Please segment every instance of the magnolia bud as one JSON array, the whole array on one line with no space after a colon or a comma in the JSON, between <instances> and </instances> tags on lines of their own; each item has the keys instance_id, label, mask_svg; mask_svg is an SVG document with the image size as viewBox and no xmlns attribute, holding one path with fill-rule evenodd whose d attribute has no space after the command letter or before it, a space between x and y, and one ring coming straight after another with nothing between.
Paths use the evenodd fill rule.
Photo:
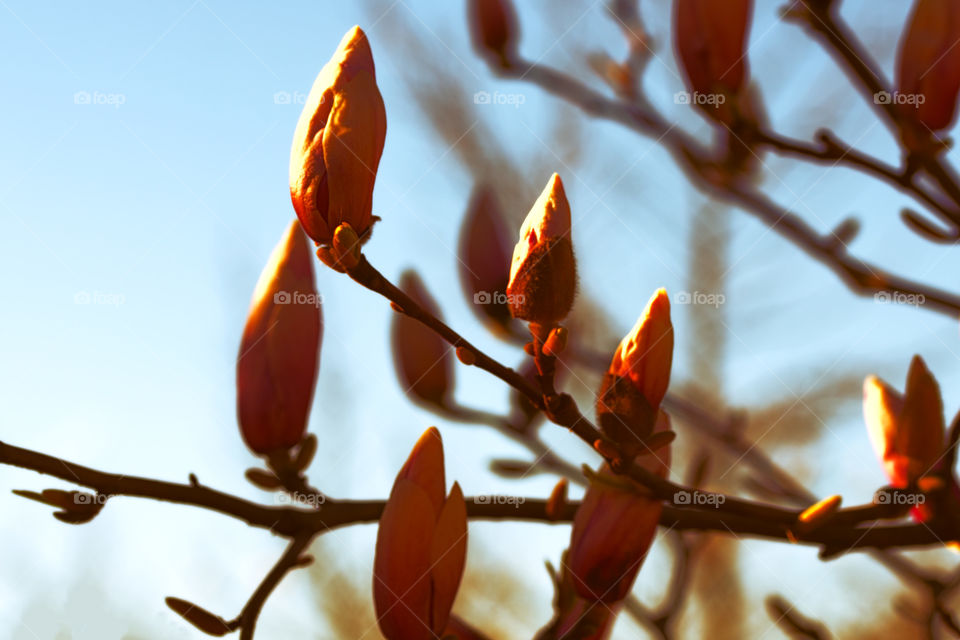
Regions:
<instances>
[{"instance_id":1,"label":"magnolia bud","mask_svg":"<svg viewBox=\"0 0 960 640\"><path fill-rule=\"evenodd\" d=\"M377 534L373 587L374 601L379 627L387 640L433 640L444 631L462 576L466 559L467 527L466 506L459 485L455 483L446 498L442 441L436 428L431 427L421 436L397 477L381 517Z\"/></svg>"},{"instance_id":2,"label":"magnolia bud","mask_svg":"<svg viewBox=\"0 0 960 640\"><path fill-rule=\"evenodd\" d=\"M468 0L467 9L471 38L474 49L481 55L506 66L512 58L516 56L519 34L515 10L510 0Z\"/></svg>"},{"instance_id":3,"label":"magnolia bud","mask_svg":"<svg viewBox=\"0 0 960 640\"><path fill-rule=\"evenodd\" d=\"M928 134L926 130L939 131L949 128L955 118L960 81L960 47L956 46L960 36L960 5L954 0L916 0L908 26L900 41L896 67L897 103L900 112L904 118L922 125L921 135Z\"/></svg>"},{"instance_id":4,"label":"magnolia bud","mask_svg":"<svg viewBox=\"0 0 960 640\"><path fill-rule=\"evenodd\" d=\"M357 26L345 35L331 60L323 67L308 96L294 135L290 161L290 193L296 213L308 235L322 246L332 244L334 230L343 222L349 223L362 240L368 238L372 223L372 196L376 173L384 143L386 124L384 104L376 83L373 57L365 34Z\"/></svg>"},{"instance_id":5,"label":"magnolia bud","mask_svg":"<svg viewBox=\"0 0 960 640\"><path fill-rule=\"evenodd\" d=\"M472 310L496 329L504 331L511 320L505 294L509 278L510 240L494 191L487 186L478 186L472 193L461 231L458 250L460 279L470 301Z\"/></svg>"},{"instance_id":6,"label":"magnolia bud","mask_svg":"<svg viewBox=\"0 0 960 640\"><path fill-rule=\"evenodd\" d=\"M587 488L573 523L568 563L577 593L585 599L609 604L621 601L629 592L653 540L662 510L661 502L623 485L632 482L614 474L606 463ZM670 462L669 449L662 449L657 455L641 458L637 464L662 477L668 474ZM669 431L671 422L665 413L661 413L657 423L657 431Z\"/></svg>"},{"instance_id":7,"label":"magnolia bud","mask_svg":"<svg viewBox=\"0 0 960 640\"><path fill-rule=\"evenodd\" d=\"M698 98L689 102L698 106L710 117L729 123L734 120L736 98L744 86L748 74L746 52L747 31L752 11L752 0L676 0L675 5L674 28L674 45L690 91Z\"/></svg>"},{"instance_id":8,"label":"magnolia bud","mask_svg":"<svg viewBox=\"0 0 960 640\"><path fill-rule=\"evenodd\" d=\"M553 326L564 318L572 306L576 291L576 269L571 238L571 218L570 209L560 177L554 173L550 180L527 216L520 230L520 239L514 249L507 292L510 311L513 317L546 326Z\"/></svg>"},{"instance_id":9,"label":"magnolia bud","mask_svg":"<svg viewBox=\"0 0 960 640\"><path fill-rule=\"evenodd\" d=\"M878 378L871 376L864 381L864 416L871 442L878 457L881 461L892 486L903 489L927 473L940 460L944 445L945 425L939 387L920 356L914 356L907 377L905 393L901 394Z\"/></svg>"},{"instance_id":10,"label":"magnolia bud","mask_svg":"<svg viewBox=\"0 0 960 640\"><path fill-rule=\"evenodd\" d=\"M660 404L665 396L669 384L674 340L669 301L666 291L662 288L654 293L631 332L623 338L614 355L598 395L597 406L598 421L603 432L620 445L627 457L631 458L644 449L643 441L652 433Z\"/></svg>"},{"instance_id":11,"label":"magnolia bud","mask_svg":"<svg viewBox=\"0 0 960 640\"><path fill-rule=\"evenodd\" d=\"M297 222L293 221L272 254L257 283L240 346L236 374L238 419L243 440L253 452L266 455L272 451L292 448L300 442L305 432L317 374L322 330L322 318L314 279L312 255L306 238Z\"/></svg>"},{"instance_id":12,"label":"magnolia bud","mask_svg":"<svg viewBox=\"0 0 960 640\"><path fill-rule=\"evenodd\" d=\"M407 393L417 400L430 404L444 406L453 383L453 366L451 348L439 335L418 321L399 312L392 317L391 339L393 347L395 369L400 382ZM439 318L441 312L415 272L407 271L401 276L400 288L409 296L433 316Z\"/></svg>"}]
</instances>

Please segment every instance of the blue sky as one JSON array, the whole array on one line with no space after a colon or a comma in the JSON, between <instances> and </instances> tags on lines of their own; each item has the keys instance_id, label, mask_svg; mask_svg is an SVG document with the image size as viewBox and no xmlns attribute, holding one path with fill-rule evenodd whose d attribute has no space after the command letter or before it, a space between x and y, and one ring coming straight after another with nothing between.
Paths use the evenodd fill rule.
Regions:
<instances>
[{"instance_id":1,"label":"blue sky","mask_svg":"<svg viewBox=\"0 0 960 640\"><path fill-rule=\"evenodd\" d=\"M495 80L469 49L461 4L405 0L396 3L288 2L271 4L206 0L145 4L114 2L3 2L0 6L0 77L5 102L0 127L0 267L8 274L0 326L0 439L105 469L183 481L193 471L206 484L269 502L241 478L253 461L237 435L234 414L234 359L251 292L263 264L293 214L286 187L289 146L302 97L346 30L359 23L369 34L389 118L373 211L383 218L365 252L388 277L416 266L455 327L509 364L520 362L520 353L484 334L459 290L454 250L471 178L427 128L402 74L416 66L390 36L403 25L471 90L523 95L523 104L477 106L476 121L490 126L516 159L554 157L572 203L582 286L605 305L617 330L627 330L656 286L685 291L691 213L702 203L658 146L608 123L586 122L579 162L566 166L550 146L550 122L559 104L530 85ZM119 499L90 525L66 528L40 506L0 493L7 526L0 554L0 619L24 621L15 638L50 638L69 627L73 638L111 637L138 625L153 637L185 638L191 635L162 605L166 594L192 598L227 616L238 610L283 544L267 534L197 510ZM732 403L757 405L772 395L796 395L833 367L880 374L900 386L911 354L922 352L945 389L947 412L956 408L958 338L955 318L852 297L833 275L741 212L732 212L731 269L724 320L729 331L725 386ZM436 418L404 401L389 364L388 304L324 268L317 268L327 324L312 426L322 443L312 477L335 497L384 497L411 444ZM895 162L895 147L886 132L843 84L834 65L812 49L796 27L775 23L778 1L758 1L750 54L776 128L806 137L824 117L846 139ZM914 239L894 219L905 198L844 170L802 167L771 158L769 192L824 230L856 212L866 227L852 249L899 271L955 288L958 256ZM619 56L625 50L601 3L563 6L532 1L521 10L526 56L583 73L582 53L602 47ZM882 481L854 405L830 427L807 467L816 489L865 501ZM539 600L529 631L546 618L549 605L543 558L555 560L568 533L560 527L481 525L472 543L471 556L514 562ZM509 486L487 474L485 457L520 453L484 430L439 424L447 441L448 461L468 494L501 491L544 496L552 483L542 476ZM682 87L666 41L664 9L645 7L644 15L662 47L646 78L658 105L689 130L708 136L707 124L671 99ZM889 44L904 16L906 2L843 3L890 73ZM758 590L779 580L762 567L786 560L800 588L815 574L829 586L836 575L809 562L814 552L748 542ZM264 613L265 638L294 632L312 621L304 579L293 577ZM478 371L459 369L458 397L468 404L503 409L507 390ZM360 572L369 571L373 528L334 534L336 548ZM677 306L677 381L696 376L682 354L696 342ZM13 489L61 486L23 471L2 468L0 484ZM842 616L826 588L810 604ZM499 541L525 537L523 561ZM583 455L562 433L550 439L568 454ZM832 565L871 572L866 561L842 560ZM644 572L639 593L654 594L657 583Z\"/></svg>"}]
</instances>

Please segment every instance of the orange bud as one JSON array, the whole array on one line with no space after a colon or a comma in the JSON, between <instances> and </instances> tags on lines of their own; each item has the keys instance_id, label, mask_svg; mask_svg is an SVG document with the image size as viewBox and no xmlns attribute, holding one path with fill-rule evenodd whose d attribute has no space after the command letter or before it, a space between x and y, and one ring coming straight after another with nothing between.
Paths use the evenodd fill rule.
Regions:
<instances>
[{"instance_id":1,"label":"orange bud","mask_svg":"<svg viewBox=\"0 0 960 640\"><path fill-rule=\"evenodd\" d=\"M507 292L510 311L513 317L548 326L554 325L565 317L572 306L576 291L576 269L571 238L571 213L560 176L554 174L528 214L520 230L520 239L514 249Z\"/></svg>"},{"instance_id":2,"label":"orange bud","mask_svg":"<svg viewBox=\"0 0 960 640\"><path fill-rule=\"evenodd\" d=\"M896 73L898 90L897 103L903 116L935 132L948 128L955 119L960 80L960 47L955 46L960 37L960 5L954 0L916 0L908 26L901 39L898 53Z\"/></svg>"},{"instance_id":3,"label":"orange bud","mask_svg":"<svg viewBox=\"0 0 960 640\"><path fill-rule=\"evenodd\" d=\"M508 232L494 191L486 186L477 186L472 194L461 230L458 252L460 279L474 310L481 319L492 324L493 328L504 329L512 319L506 303L506 290L509 279L510 241Z\"/></svg>"},{"instance_id":4,"label":"orange bud","mask_svg":"<svg viewBox=\"0 0 960 640\"><path fill-rule=\"evenodd\" d=\"M468 0L467 9L471 38L474 49L481 55L505 64L516 55L519 33L515 10L510 0Z\"/></svg>"},{"instance_id":5,"label":"orange bud","mask_svg":"<svg viewBox=\"0 0 960 640\"><path fill-rule=\"evenodd\" d=\"M294 134L290 162L290 193L296 213L308 235L319 244L330 245L334 230L342 223L347 222L363 240L368 237L372 223L372 192L386 132L386 118L383 101L376 83L374 63L367 38L359 27L354 27L345 35L331 60L323 67L308 96Z\"/></svg>"},{"instance_id":6,"label":"orange bud","mask_svg":"<svg viewBox=\"0 0 960 640\"><path fill-rule=\"evenodd\" d=\"M578 509L573 523L568 563L577 593L588 601L601 601L608 604L619 602L628 594L653 540L662 510L662 502L623 488L624 477L615 475L605 463L598 474L598 479L591 482ZM639 464L662 477L667 475L670 463L669 448L663 448L655 454L641 458ZM658 432L670 429L670 420L662 411L655 427ZM610 478L613 482L604 482L604 477Z\"/></svg>"},{"instance_id":7,"label":"orange bud","mask_svg":"<svg viewBox=\"0 0 960 640\"><path fill-rule=\"evenodd\" d=\"M240 345L236 374L238 419L243 440L254 453L266 454L274 450L291 448L300 442L305 432L317 374L322 330L322 319L314 279L311 250L299 224L293 220L272 254L257 283Z\"/></svg>"},{"instance_id":8,"label":"orange bud","mask_svg":"<svg viewBox=\"0 0 960 640\"><path fill-rule=\"evenodd\" d=\"M453 364L450 346L437 334L417 320L403 314L395 314L392 320L391 338L393 347L395 369L401 385L412 398L428 404L444 405L453 382ZM401 276L400 289L435 317L440 317L440 310L415 272L407 271Z\"/></svg>"},{"instance_id":9,"label":"orange bud","mask_svg":"<svg viewBox=\"0 0 960 640\"><path fill-rule=\"evenodd\" d=\"M654 293L631 332L623 338L614 355L598 395L597 412L601 429L622 447L630 458L643 449L642 442L652 431L657 412L669 385L674 339L669 300L666 291L661 288Z\"/></svg>"},{"instance_id":10,"label":"orange bud","mask_svg":"<svg viewBox=\"0 0 960 640\"><path fill-rule=\"evenodd\" d=\"M674 44L681 67L686 77L688 89L696 94L690 102L701 107L707 115L726 121L730 119L730 106L727 101L736 98L744 86L748 74L746 52L747 31L752 11L752 0L676 0L675 5L674 28Z\"/></svg>"},{"instance_id":11,"label":"orange bud","mask_svg":"<svg viewBox=\"0 0 960 640\"><path fill-rule=\"evenodd\" d=\"M901 488L906 487L931 470L941 457L944 445L945 425L939 387L920 356L914 356L907 377L905 393L901 394L878 378L870 376L864 381L864 415L870 440L892 486Z\"/></svg>"},{"instance_id":12,"label":"orange bud","mask_svg":"<svg viewBox=\"0 0 960 640\"><path fill-rule=\"evenodd\" d=\"M460 487L456 482L446 498L442 442L438 430L432 427L421 436L397 477L381 517L377 536L373 584L374 602L381 631L388 640L432 640L445 629L464 569L466 557L467 527L466 507Z\"/></svg>"}]
</instances>

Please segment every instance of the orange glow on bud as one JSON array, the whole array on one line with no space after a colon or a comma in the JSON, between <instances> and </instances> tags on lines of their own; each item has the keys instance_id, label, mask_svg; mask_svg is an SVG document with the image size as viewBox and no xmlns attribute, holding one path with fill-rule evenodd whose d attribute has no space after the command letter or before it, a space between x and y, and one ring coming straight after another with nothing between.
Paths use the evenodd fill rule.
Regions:
<instances>
[{"instance_id":1,"label":"orange glow on bud","mask_svg":"<svg viewBox=\"0 0 960 640\"><path fill-rule=\"evenodd\" d=\"M870 440L892 486L901 488L906 487L928 472L940 458L944 444L945 425L939 386L920 356L915 356L911 362L904 395L874 376L869 376L864 383L863 410Z\"/></svg>"},{"instance_id":2,"label":"orange glow on bud","mask_svg":"<svg viewBox=\"0 0 960 640\"><path fill-rule=\"evenodd\" d=\"M897 60L896 74L900 111L903 117L918 123L933 131L948 129L955 119L958 95L960 91L960 47L955 46L960 37L960 5L954 0L916 0L908 26L901 39ZM928 132L922 130L921 135Z\"/></svg>"},{"instance_id":3,"label":"orange glow on bud","mask_svg":"<svg viewBox=\"0 0 960 640\"><path fill-rule=\"evenodd\" d=\"M520 232L520 240L514 248L507 291L511 314L516 318L548 326L554 325L565 317L572 306L576 291L576 269L571 238L571 213L560 176L554 173L523 222Z\"/></svg>"},{"instance_id":4,"label":"orange glow on bud","mask_svg":"<svg viewBox=\"0 0 960 640\"><path fill-rule=\"evenodd\" d=\"M728 100L736 98L744 87L748 74L746 51L747 34L752 10L752 0L676 0L675 5L674 28L674 43L681 69L685 74L689 90L710 100L690 100L691 104L698 104L708 116L726 121L730 120L732 104L728 104Z\"/></svg>"},{"instance_id":5,"label":"orange glow on bud","mask_svg":"<svg viewBox=\"0 0 960 640\"><path fill-rule=\"evenodd\" d=\"M439 431L432 426L421 436L397 477L381 517L377 536L373 586L374 602L380 628L387 640L431 640L439 636L446 627L466 562L467 526L466 506L459 486L456 482L446 498L443 452Z\"/></svg>"},{"instance_id":6,"label":"orange glow on bud","mask_svg":"<svg viewBox=\"0 0 960 640\"><path fill-rule=\"evenodd\" d=\"M673 328L670 317L670 304L666 291L661 288L654 293L631 332L623 338L614 355L598 394L596 407L599 425L602 431L620 446L627 457L631 458L646 449L645 441L653 431L658 410L669 386L674 340Z\"/></svg>"},{"instance_id":7,"label":"orange glow on bud","mask_svg":"<svg viewBox=\"0 0 960 640\"><path fill-rule=\"evenodd\" d=\"M624 488L622 484L630 481L614 474L605 463L598 474L599 479L591 482L574 519L569 550L568 564L577 594L590 601L601 601L608 604L619 602L628 594L654 538L662 509L662 502ZM669 447L665 447L653 454L640 458L637 464L662 477L668 475L670 463ZM661 412L657 420L655 432L671 430L668 414ZM610 478L612 482L603 482L604 477Z\"/></svg>"},{"instance_id":8,"label":"orange glow on bud","mask_svg":"<svg viewBox=\"0 0 960 640\"><path fill-rule=\"evenodd\" d=\"M238 420L244 441L251 450L261 455L274 450L291 448L300 442L305 432L317 374L322 327L319 299L314 282L311 250L298 222L293 221L272 254L257 283L240 345L236 373Z\"/></svg>"},{"instance_id":9,"label":"orange glow on bud","mask_svg":"<svg viewBox=\"0 0 960 640\"><path fill-rule=\"evenodd\" d=\"M340 223L348 222L362 240L368 238L372 223L372 193L386 133L386 117L383 101L376 83L373 57L365 34L358 26L345 35L333 56L320 72L308 96L295 131L291 151L289 176L291 197L296 213L308 235L319 244L330 245L334 231Z\"/></svg>"},{"instance_id":10,"label":"orange glow on bud","mask_svg":"<svg viewBox=\"0 0 960 640\"><path fill-rule=\"evenodd\" d=\"M623 339L614 355L608 372L617 376L629 378L633 384L644 396L653 408L658 408L666 393L669 384L674 343L674 334L670 314L670 304L666 289L660 288L653 294L631 332Z\"/></svg>"},{"instance_id":11,"label":"orange glow on bud","mask_svg":"<svg viewBox=\"0 0 960 640\"><path fill-rule=\"evenodd\" d=\"M394 363L398 378L406 393L416 400L430 404L444 406L453 384L453 354L449 345L433 331L418 321L399 312L392 319L391 338L394 356ZM417 274L409 270L401 276L400 289L435 317L440 318L440 310Z\"/></svg>"}]
</instances>

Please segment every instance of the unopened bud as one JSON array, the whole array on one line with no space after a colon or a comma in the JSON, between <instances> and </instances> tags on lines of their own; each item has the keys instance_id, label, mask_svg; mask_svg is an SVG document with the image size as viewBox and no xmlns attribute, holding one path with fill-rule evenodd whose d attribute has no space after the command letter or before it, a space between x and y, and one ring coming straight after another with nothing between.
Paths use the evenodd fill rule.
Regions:
<instances>
[{"instance_id":1,"label":"unopened bud","mask_svg":"<svg viewBox=\"0 0 960 640\"><path fill-rule=\"evenodd\" d=\"M798 521L806 525L822 524L826 520L839 509L843 498L839 495L832 495L817 502L806 509L798 516Z\"/></svg>"}]
</instances>

